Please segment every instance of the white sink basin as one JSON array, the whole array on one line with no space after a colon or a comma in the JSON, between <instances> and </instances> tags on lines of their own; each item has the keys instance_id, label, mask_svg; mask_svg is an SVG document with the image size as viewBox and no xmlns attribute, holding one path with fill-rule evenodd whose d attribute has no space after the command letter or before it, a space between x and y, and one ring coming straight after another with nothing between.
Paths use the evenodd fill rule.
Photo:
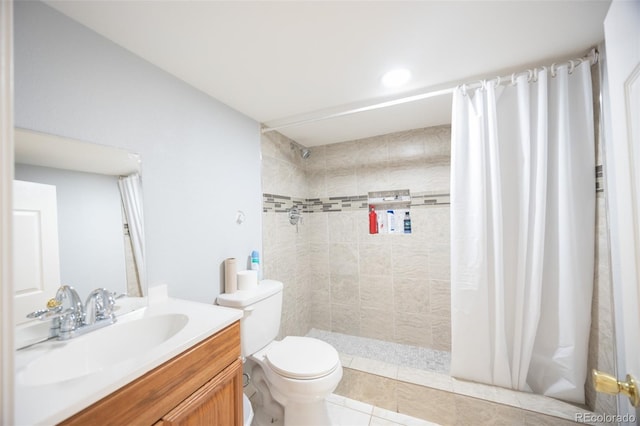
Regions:
<instances>
[{"instance_id":1,"label":"white sink basin","mask_svg":"<svg viewBox=\"0 0 640 426\"><path fill-rule=\"evenodd\" d=\"M171 338L186 326L189 320L187 315L176 313L164 314L141 318L111 325L65 342L58 342L46 352L33 360L17 373L16 380L19 385L30 386L39 386L67 381L91 374L113 365L147 352Z\"/></svg>"},{"instance_id":2,"label":"white sink basin","mask_svg":"<svg viewBox=\"0 0 640 426\"><path fill-rule=\"evenodd\" d=\"M241 318L241 310L170 298L156 293L147 306L119 316L117 323L62 342L51 340L35 344L16 351L14 356L15 374L15 424L26 425L44 425L57 424L119 389Z\"/></svg>"}]
</instances>

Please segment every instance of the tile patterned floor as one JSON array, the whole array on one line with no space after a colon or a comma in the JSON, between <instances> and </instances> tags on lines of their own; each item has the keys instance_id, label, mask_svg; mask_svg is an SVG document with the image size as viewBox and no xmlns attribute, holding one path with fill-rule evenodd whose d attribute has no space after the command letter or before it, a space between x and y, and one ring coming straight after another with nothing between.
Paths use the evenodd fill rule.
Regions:
<instances>
[{"instance_id":1,"label":"tile patterned floor","mask_svg":"<svg viewBox=\"0 0 640 426\"><path fill-rule=\"evenodd\" d=\"M307 334L308 337L313 337L328 342L337 349L339 353L374 360L382 361L386 363L444 374L449 374L451 353L427 348L394 343L368 338L354 336L315 329L311 329Z\"/></svg>"},{"instance_id":2,"label":"tile patterned floor","mask_svg":"<svg viewBox=\"0 0 640 426\"><path fill-rule=\"evenodd\" d=\"M335 426L438 426L437 424L380 408L375 406L357 401L341 396L333 394L328 399L328 408L331 419L335 422Z\"/></svg>"},{"instance_id":3,"label":"tile patterned floor","mask_svg":"<svg viewBox=\"0 0 640 426\"><path fill-rule=\"evenodd\" d=\"M412 393L420 393L432 401L442 399L441 407L451 406L441 416L429 417L424 415L420 416L442 424L452 424L451 411L465 412L469 405L474 405L476 412L490 410L493 416L505 415L510 418L515 419L513 424L537 424L549 422L553 424L571 424L578 414L592 414L582 407L539 395L459 380L448 375L450 357L449 353L438 351L424 352L420 354L427 357L426 361L416 360L405 362L406 358L416 351L413 347L313 329L306 335L330 342L340 353L341 360L346 372L343 382L354 381L366 381L366 374L376 375L377 389L365 394L342 392L342 395L347 395L363 401L367 401L390 412L399 411L403 401L390 401L392 394L385 395L384 387L393 387L395 398L400 398L401 389L412 389ZM408 406L406 413L418 416L419 409L414 414ZM371 384L363 386L371 389ZM344 390L339 387L336 393ZM340 383L344 387L350 384ZM411 403L404 401L405 406Z\"/></svg>"},{"instance_id":4,"label":"tile patterned floor","mask_svg":"<svg viewBox=\"0 0 640 426\"><path fill-rule=\"evenodd\" d=\"M387 410L341 396L332 393L327 400L327 406L332 423L332 426L438 426L440 425L423 420ZM273 420L269 417L261 416L260 413L255 413L252 426L283 426L282 419Z\"/></svg>"}]
</instances>

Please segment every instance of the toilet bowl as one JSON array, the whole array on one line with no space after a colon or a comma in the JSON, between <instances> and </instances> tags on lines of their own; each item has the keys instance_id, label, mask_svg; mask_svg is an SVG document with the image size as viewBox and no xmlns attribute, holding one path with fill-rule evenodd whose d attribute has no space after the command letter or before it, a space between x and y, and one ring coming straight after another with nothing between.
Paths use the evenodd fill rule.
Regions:
<instances>
[{"instance_id":1,"label":"toilet bowl","mask_svg":"<svg viewBox=\"0 0 640 426\"><path fill-rule=\"evenodd\" d=\"M283 420L284 426L328 426L332 423L327 411L326 399L337 387L342 377L343 371L337 351L330 344L314 338L289 336L279 341L274 340L279 330L282 301L282 283L266 279L253 289L218 296L217 301L220 305L244 310L241 322L241 338L242 354L246 361L245 370L251 371L251 381L256 390L256 395L252 397L256 420L266 418L268 423L277 423Z\"/></svg>"},{"instance_id":2,"label":"toilet bowl","mask_svg":"<svg viewBox=\"0 0 640 426\"><path fill-rule=\"evenodd\" d=\"M264 376L271 397L284 408L284 426L290 426L302 425L307 426L323 426L330 425L331 421L328 414L325 400L335 389L341 380L343 372L337 351L330 345L322 341L311 338L289 336L280 341L275 341L260 351L250 356L249 360L256 363L252 370L254 379ZM269 410L267 403L265 409Z\"/></svg>"}]
</instances>

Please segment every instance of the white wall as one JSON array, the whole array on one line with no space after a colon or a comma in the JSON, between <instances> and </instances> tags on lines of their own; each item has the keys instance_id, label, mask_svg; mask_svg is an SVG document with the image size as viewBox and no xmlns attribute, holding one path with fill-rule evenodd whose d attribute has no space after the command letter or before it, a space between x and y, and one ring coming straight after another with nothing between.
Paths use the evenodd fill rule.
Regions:
<instances>
[{"instance_id":1,"label":"white wall","mask_svg":"<svg viewBox=\"0 0 640 426\"><path fill-rule=\"evenodd\" d=\"M141 154L147 243L147 268L150 285L167 283L172 296L210 303L221 290L221 264L226 257L246 258L253 249L261 250L260 132L258 123L200 92L38 1L17 1L15 7L15 124L19 127L132 150ZM235 223L236 210L243 210L247 219L242 226Z\"/></svg>"}]
</instances>

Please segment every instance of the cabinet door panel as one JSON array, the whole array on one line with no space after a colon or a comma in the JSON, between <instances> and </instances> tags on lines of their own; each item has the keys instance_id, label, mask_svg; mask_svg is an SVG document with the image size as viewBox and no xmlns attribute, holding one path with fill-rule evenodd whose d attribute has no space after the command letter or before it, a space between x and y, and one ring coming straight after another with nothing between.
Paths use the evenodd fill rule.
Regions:
<instances>
[{"instance_id":1,"label":"cabinet door panel","mask_svg":"<svg viewBox=\"0 0 640 426\"><path fill-rule=\"evenodd\" d=\"M203 386L169 413L162 418L160 424L164 426L218 426L242 425L242 406L236 402L242 399L242 362L238 359L221 373Z\"/></svg>"}]
</instances>

